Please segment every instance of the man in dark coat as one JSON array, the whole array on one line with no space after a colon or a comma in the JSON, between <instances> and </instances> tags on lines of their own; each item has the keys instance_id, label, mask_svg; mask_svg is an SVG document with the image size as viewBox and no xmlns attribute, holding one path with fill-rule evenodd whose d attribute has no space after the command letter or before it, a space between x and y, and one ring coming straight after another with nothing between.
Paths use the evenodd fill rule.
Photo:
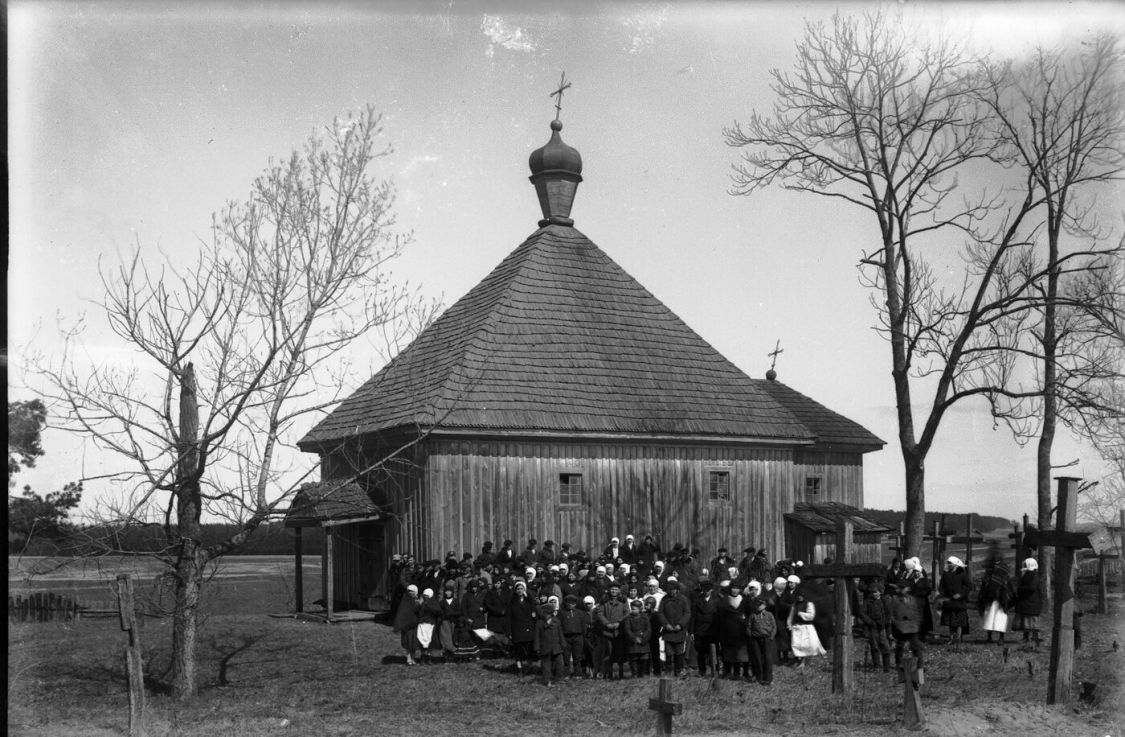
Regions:
<instances>
[{"instance_id":1,"label":"man in dark coat","mask_svg":"<svg viewBox=\"0 0 1125 737\"><path fill-rule=\"evenodd\" d=\"M651 535L646 535L643 539L638 549L638 557L637 562L646 573L650 570L653 564L660 556L660 550Z\"/></svg>"},{"instance_id":2,"label":"man in dark coat","mask_svg":"<svg viewBox=\"0 0 1125 737\"><path fill-rule=\"evenodd\" d=\"M475 560L475 567L478 571L494 563L497 557L493 549L493 543L487 540L482 547L482 550Z\"/></svg>"},{"instance_id":3,"label":"man in dark coat","mask_svg":"<svg viewBox=\"0 0 1125 737\"><path fill-rule=\"evenodd\" d=\"M544 542L542 550L539 553L536 563L543 565L545 568L558 563L558 555L552 540L548 540Z\"/></svg>"},{"instance_id":4,"label":"man in dark coat","mask_svg":"<svg viewBox=\"0 0 1125 737\"><path fill-rule=\"evenodd\" d=\"M603 677L612 681L613 673L613 665L617 664L619 668L619 677L624 678L624 666L626 658L626 649L623 635L620 630L623 621L629 612L629 608L620 596L620 585L613 583L609 585L607 598L603 605L596 610L595 616L600 627L601 635L606 641L606 645L601 666Z\"/></svg>"},{"instance_id":5,"label":"man in dark coat","mask_svg":"<svg viewBox=\"0 0 1125 737\"><path fill-rule=\"evenodd\" d=\"M712 644L717 645L717 639L715 635L715 623L714 619L718 600L714 593L714 584L709 580L704 580L699 583L700 591L692 602L691 629L694 640L700 677L708 675L708 663L711 656L710 652Z\"/></svg>"},{"instance_id":6,"label":"man in dark coat","mask_svg":"<svg viewBox=\"0 0 1125 737\"><path fill-rule=\"evenodd\" d=\"M727 577L729 568L733 566L733 560L728 554L727 547L720 547L718 550L718 555L711 561L709 569L712 579L716 582L723 580Z\"/></svg>"},{"instance_id":7,"label":"man in dark coat","mask_svg":"<svg viewBox=\"0 0 1125 737\"><path fill-rule=\"evenodd\" d=\"M515 558L515 554L512 548L513 542L510 540L505 540L502 545L502 548L496 557L496 562L501 565L510 568L514 566Z\"/></svg>"},{"instance_id":8,"label":"man in dark coat","mask_svg":"<svg viewBox=\"0 0 1125 737\"><path fill-rule=\"evenodd\" d=\"M661 626L660 636L665 642L665 659L671 659L673 664L673 675L679 677L683 675L686 642L691 620L691 605L683 595L678 581L667 581L664 586L665 596L661 599L658 609L658 620Z\"/></svg>"}]
</instances>

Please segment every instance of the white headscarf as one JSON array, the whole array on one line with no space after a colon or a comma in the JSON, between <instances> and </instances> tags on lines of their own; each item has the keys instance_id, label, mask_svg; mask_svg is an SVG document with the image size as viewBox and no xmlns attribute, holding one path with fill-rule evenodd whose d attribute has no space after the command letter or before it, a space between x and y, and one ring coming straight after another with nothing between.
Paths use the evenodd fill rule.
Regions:
<instances>
[{"instance_id":1,"label":"white headscarf","mask_svg":"<svg viewBox=\"0 0 1125 737\"><path fill-rule=\"evenodd\" d=\"M965 568L966 566L962 560L955 556L951 556L947 559L947 563L955 567L960 568Z\"/></svg>"},{"instance_id":2,"label":"white headscarf","mask_svg":"<svg viewBox=\"0 0 1125 737\"><path fill-rule=\"evenodd\" d=\"M1022 571L1038 571L1038 564L1035 558L1027 558L1023 564Z\"/></svg>"}]
</instances>

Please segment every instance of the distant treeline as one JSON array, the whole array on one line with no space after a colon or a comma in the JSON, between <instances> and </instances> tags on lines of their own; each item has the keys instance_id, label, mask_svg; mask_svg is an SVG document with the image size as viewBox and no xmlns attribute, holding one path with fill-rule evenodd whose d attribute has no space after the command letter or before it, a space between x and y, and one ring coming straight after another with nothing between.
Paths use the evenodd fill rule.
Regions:
<instances>
[{"instance_id":1,"label":"distant treeline","mask_svg":"<svg viewBox=\"0 0 1125 737\"><path fill-rule=\"evenodd\" d=\"M946 517L943 530L952 530L951 534L960 535L966 534L966 523L967 513L925 512L925 528L927 535L934 529L934 525L940 523L942 516ZM982 533L986 533L1003 528L1011 528L1013 521L1008 519L994 516L974 514L972 523L974 528ZM898 529L899 523L903 521L905 516L905 511L865 509L864 513L869 517L893 529Z\"/></svg>"},{"instance_id":2,"label":"distant treeline","mask_svg":"<svg viewBox=\"0 0 1125 737\"><path fill-rule=\"evenodd\" d=\"M157 552L165 546L162 530L155 527L133 526L121 528L91 526L65 528L57 539L33 539L30 544L9 534L9 555L49 556L62 555L78 556L95 554L109 550L136 552ZM295 530L284 528L282 524L261 525L246 543L230 555L293 555L295 547ZM227 540L238 532L238 526L231 524L202 524L201 543L205 547ZM302 550L305 555L320 555L324 545L324 532L321 527L304 528L302 539Z\"/></svg>"}]
</instances>

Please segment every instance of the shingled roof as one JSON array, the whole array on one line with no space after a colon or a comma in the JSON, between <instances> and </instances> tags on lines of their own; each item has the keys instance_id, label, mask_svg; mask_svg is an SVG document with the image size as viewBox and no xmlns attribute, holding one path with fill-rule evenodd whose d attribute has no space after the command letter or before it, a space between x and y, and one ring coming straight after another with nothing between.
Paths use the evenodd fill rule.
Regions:
<instances>
[{"instance_id":1,"label":"shingled roof","mask_svg":"<svg viewBox=\"0 0 1125 737\"><path fill-rule=\"evenodd\" d=\"M821 446L844 446L865 451L879 450L884 446L885 442L857 423L831 410L803 394L773 379L760 382L760 386L776 401L786 409L817 437L817 443Z\"/></svg>"},{"instance_id":2,"label":"shingled roof","mask_svg":"<svg viewBox=\"0 0 1125 737\"><path fill-rule=\"evenodd\" d=\"M866 430L790 389L792 396L765 381L751 379L720 354L577 229L565 225L549 224L534 233L491 273L417 337L414 342L299 441L302 448L312 452L346 439L390 430L439 427L446 430L549 432L565 434L625 434L695 436L797 444L815 443L819 427L838 441L852 434L856 445L883 444Z\"/></svg>"},{"instance_id":3,"label":"shingled roof","mask_svg":"<svg viewBox=\"0 0 1125 737\"><path fill-rule=\"evenodd\" d=\"M378 518L384 515L363 487L354 482L332 480L304 484L296 494L285 517L285 527L298 527L322 525L339 522Z\"/></svg>"},{"instance_id":4,"label":"shingled roof","mask_svg":"<svg viewBox=\"0 0 1125 737\"><path fill-rule=\"evenodd\" d=\"M863 511L855 507L837 502L823 502L815 503L799 502L794 504L794 511L785 515L786 519L797 523L815 533L835 533L837 520L842 518L853 522L853 532L863 534L892 532L891 528L885 526L864 515Z\"/></svg>"}]
</instances>

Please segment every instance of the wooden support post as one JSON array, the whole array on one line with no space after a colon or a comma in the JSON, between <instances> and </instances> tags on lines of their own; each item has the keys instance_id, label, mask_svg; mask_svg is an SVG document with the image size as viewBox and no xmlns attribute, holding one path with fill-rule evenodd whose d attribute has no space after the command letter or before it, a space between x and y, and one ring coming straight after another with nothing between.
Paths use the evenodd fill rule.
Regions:
<instances>
[{"instance_id":1,"label":"wooden support post","mask_svg":"<svg viewBox=\"0 0 1125 737\"><path fill-rule=\"evenodd\" d=\"M812 578L832 578L835 582L836 625L833 643L833 666L832 689L833 693L851 693L854 689L854 679L853 666L854 656L851 602L855 577L881 576L884 572L881 563L862 564L853 562L856 556L853 541L853 523L845 517L839 517L836 527L836 555L832 564L806 566L803 575Z\"/></svg>"},{"instance_id":2,"label":"wooden support post","mask_svg":"<svg viewBox=\"0 0 1125 737\"><path fill-rule=\"evenodd\" d=\"M966 514L966 524L965 537L969 539L966 540L966 558L965 562L971 575L972 570L971 566L973 558L973 513Z\"/></svg>"},{"instance_id":3,"label":"wooden support post","mask_svg":"<svg viewBox=\"0 0 1125 737\"><path fill-rule=\"evenodd\" d=\"M931 562L931 576L930 580L936 585L940 568L940 546L942 523L935 519L933 528Z\"/></svg>"},{"instance_id":4,"label":"wooden support post","mask_svg":"<svg viewBox=\"0 0 1125 737\"><path fill-rule=\"evenodd\" d=\"M133 583L129 574L118 574L117 579L119 616L122 630L128 633L128 643L125 649L125 657L129 704L129 737L144 737L145 731L143 721L145 700L142 657L137 626Z\"/></svg>"},{"instance_id":5,"label":"wooden support post","mask_svg":"<svg viewBox=\"0 0 1125 737\"><path fill-rule=\"evenodd\" d=\"M325 527L324 559L323 572L324 579L322 587L324 594L324 605L327 612L327 619L331 622L334 612L334 591L333 568L334 563L333 546L333 533L331 527Z\"/></svg>"},{"instance_id":6,"label":"wooden support post","mask_svg":"<svg viewBox=\"0 0 1125 737\"><path fill-rule=\"evenodd\" d=\"M303 612L303 603L304 599L303 588L303 551L302 528L297 526L295 529L295 612L299 614Z\"/></svg>"},{"instance_id":7,"label":"wooden support post","mask_svg":"<svg viewBox=\"0 0 1125 737\"><path fill-rule=\"evenodd\" d=\"M649 709L657 713L657 725L656 734L660 736L673 734L673 716L681 715L683 707L682 703L672 701L672 682L666 678L661 678L658 687L658 697L649 699Z\"/></svg>"},{"instance_id":8,"label":"wooden support post","mask_svg":"<svg viewBox=\"0 0 1125 737\"><path fill-rule=\"evenodd\" d=\"M910 730L918 730L923 728L925 723L919 690L919 673L914 656L909 653L904 653L902 660L902 672L904 687L903 728Z\"/></svg>"},{"instance_id":9,"label":"wooden support post","mask_svg":"<svg viewBox=\"0 0 1125 737\"><path fill-rule=\"evenodd\" d=\"M1098 592L1096 613L1103 614L1108 612L1107 597L1106 565L1106 558L1100 554L1098 558L1097 578Z\"/></svg>"}]
</instances>

